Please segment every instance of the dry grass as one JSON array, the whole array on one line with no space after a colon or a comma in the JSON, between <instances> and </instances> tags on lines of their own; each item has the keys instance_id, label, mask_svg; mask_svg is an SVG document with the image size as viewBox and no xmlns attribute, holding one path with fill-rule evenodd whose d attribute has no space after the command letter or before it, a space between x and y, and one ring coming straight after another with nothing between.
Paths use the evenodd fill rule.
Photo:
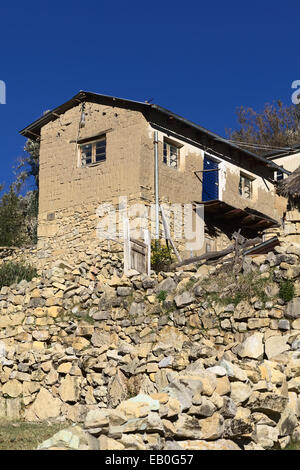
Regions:
<instances>
[{"instance_id":1,"label":"dry grass","mask_svg":"<svg viewBox=\"0 0 300 470\"><path fill-rule=\"evenodd\" d=\"M292 442L286 446L283 450L300 450L300 442Z\"/></svg>"},{"instance_id":2,"label":"dry grass","mask_svg":"<svg viewBox=\"0 0 300 470\"><path fill-rule=\"evenodd\" d=\"M270 279L262 278L260 272L251 272L247 274L239 274L235 275L232 271L227 271L224 269L204 281L203 286L204 290L208 290L207 297L207 301L215 301L224 305L231 304L237 305L242 300L250 301L254 297L263 302L270 301L272 297L268 297L265 292L265 287L272 282L272 270L269 271L270 275Z\"/></svg>"},{"instance_id":3,"label":"dry grass","mask_svg":"<svg viewBox=\"0 0 300 470\"><path fill-rule=\"evenodd\" d=\"M60 424L17 422L10 422L0 421L0 450L35 450L40 443L51 437L57 432L66 427L66 423Z\"/></svg>"}]
</instances>

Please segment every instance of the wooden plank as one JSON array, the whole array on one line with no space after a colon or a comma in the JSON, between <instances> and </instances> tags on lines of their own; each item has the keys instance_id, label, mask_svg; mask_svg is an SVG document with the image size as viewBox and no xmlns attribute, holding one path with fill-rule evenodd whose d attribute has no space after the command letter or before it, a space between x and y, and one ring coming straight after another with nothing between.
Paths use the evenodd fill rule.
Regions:
<instances>
[{"instance_id":1,"label":"wooden plank","mask_svg":"<svg viewBox=\"0 0 300 470\"><path fill-rule=\"evenodd\" d=\"M134 243L131 243L131 250L135 252L139 253L145 256L146 252L146 249L143 247L138 246Z\"/></svg>"},{"instance_id":2,"label":"wooden plank","mask_svg":"<svg viewBox=\"0 0 300 470\"><path fill-rule=\"evenodd\" d=\"M172 264L171 267L172 269L191 264L204 260L221 257L233 252L234 248L234 245L232 245L227 248L218 252L209 252L199 256L192 257L188 259L178 263Z\"/></svg>"},{"instance_id":3,"label":"wooden plank","mask_svg":"<svg viewBox=\"0 0 300 470\"><path fill-rule=\"evenodd\" d=\"M256 217L253 215L248 215L244 217L243 217L241 221L240 220L241 225L243 223L247 223L251 221L255 221Z\"/></svg>"},{"instance_id":4,"label":"wooden plank","mask_svg":"<svg viewBox=\"0 0 300 470\"><path fill-rule=\"evenodd\" d=\"M229 218L233 217L239 214L242 215L242 211L239 209L234 209L229 211L228 211L222 214L220 214L220 217Z\"/></svg>"},{"instance_id":5,"label":"wooden plank","mask_svg":"<svg viewBox=\"0 0 300 470\"><path fill-rule=\"evenodd\" d=\"M147 245L143 242L140 240L130 237L130 241L134 243L143 247L143 248L147 248Z\"/></svg>"},{"instance_id":6,"label":"wooden plank","mask_svg":"<svg viewBox=\"0 0 300 470\"><path fill-rule=\"evenodd\" d=\"M150 233L148 229L145 229L144 232L144 239L146 246L147 244L146 257L146 273L149 277L150 276L151 266L151 238Z\"/></svg>"},{"instance_id":7,"label":"wooden plank","mask_svg":"<svg viewBox=\"0 0 300 470\"><path fill-rule=\"evenodd\" d=\"M128 219L124 217L123 222L123 227L124 247L124 273L126 276L127 272L131 269L131 251L130 236L129 221Z\"/></svg>"},{"instance_id":8,"label":"wooden plank","mask_svg":"<svg viewBox=\"0 0 300 470\"><path fill-rule=\"evenodd\" d=\"M131 262L132 268L136 270L141 273L145 273L145 256L143 252L142 254L136 251L132 250L131 253Z\"/></svg>"},{"instance_id":9,"label":"wooden plank","mask_svg":"<svg viewBox=\"0 0 300 470\"><path fill-rule=\"evenodd\" d=\"M160 206L161 214L162 214L162 218L165 234L165 238L170 241L171 245L178 260L180 263L182 260L182 258L181 258L177 249L171 237L170 233L170 229L165 216L164 211L162 206Z\"/></svg>"},{"instance_id":10,"label":"wooden plank","mask_svg":"<svg viewBox=\"0 0 300 470\"><path fill-rule=\"evenodd\" d=\"M173 263L171 266L172 270L173 269L195 263L200 261L218 258L225 256L230 253L234 251L235 247L235 244L234 244L221 251L209 252L199 256L193 257L190 258L179 263ZM243 245L243 249L249 246L251 246L261 242L261 238L257 237L258 238L247 240Z\"/></svg>"}]
</instances>

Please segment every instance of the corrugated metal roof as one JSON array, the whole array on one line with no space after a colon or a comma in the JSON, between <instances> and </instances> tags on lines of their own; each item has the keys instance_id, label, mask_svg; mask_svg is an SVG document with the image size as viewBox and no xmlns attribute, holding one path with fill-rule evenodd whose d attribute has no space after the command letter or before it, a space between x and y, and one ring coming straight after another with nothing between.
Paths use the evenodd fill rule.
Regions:
<instances>
[{"instance_id":1,"label":"corrugated metal roof","mask_svg":"<svg viewBox=\"0 0 300 470\"><path fill-rule=\"evenodd\" d=\"M150 110L165 115L194 129L216 141L222 143L232 149L237 150L243 155L248 156L266 166L275 170L281 170L289 175L290 172L283 169L271 160L266 158L267 157L257 155L247 150L243 149L235 144L195 123L180 116L158 105L145 102L131 100L85 91L80 91L69 100L54 109L49 111L19 132L20 134L28 138L34 139L39 137L41 128L49 122L56 119L60 115L64 113L68 110L82 102L87 101L101 103L106 103L110 105L114 105L138 110L145 113Z\"/></svg>"}]
</instances>

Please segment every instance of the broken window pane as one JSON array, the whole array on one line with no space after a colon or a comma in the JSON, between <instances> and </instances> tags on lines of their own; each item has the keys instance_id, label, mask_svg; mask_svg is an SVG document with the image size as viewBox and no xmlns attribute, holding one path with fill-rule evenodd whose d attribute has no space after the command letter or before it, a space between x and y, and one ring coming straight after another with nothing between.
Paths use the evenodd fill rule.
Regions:
<instances>
[{"instance_id":1,"label":"broken window pane","mask_svg":"<svg viewBox=\"0 0 300 470\"><path fill-rule=\"evenodd\" d=\"M179 151L179 147L170 143L165 141L164 143L163 150L163 162L169 166L170 167L174 168L178 168Z\"/></svg>"},{"instance_id":2,"label":"broken window pane","mask_svg":"<svg viewBox=\"0 0 300 470\"><path fill-rule=\"evenodd\" d=\"M92 144L86 144L82 146L81 147L81 154L82 164L83 166L88 165L92 163Z\"/></svg>"},{"instance_id":3,"label":"broken window pane","mask_svg":"<svg viewBox=\"0 0 300 470\"><path fill-rule=\"evenodd\" d=\"M243 175L240 175L239 190L240 195L248 199L251 199L252 195L252 180L249 178Z\"/></svg>"},{"instance_id":4,"label":"broken window pane","mask_svg":"<svg viewBox=\"0 0 300 470\"><path fill-rule=\"evenodd\" d=\"M174 146L170 145L170 166L174 168L177 168L177 164L178 148Z\"/></svg>"}]
</instances>

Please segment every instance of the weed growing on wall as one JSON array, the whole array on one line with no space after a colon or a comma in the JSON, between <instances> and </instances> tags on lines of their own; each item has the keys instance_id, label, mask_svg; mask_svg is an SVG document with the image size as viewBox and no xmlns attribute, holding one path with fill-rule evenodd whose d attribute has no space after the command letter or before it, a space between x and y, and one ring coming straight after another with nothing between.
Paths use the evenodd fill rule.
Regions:
<instances>
[{"instance_id":1,"label":"weed growing on wall","mask_svg":"<svg viewBox=\"0 0 300 470\"><path fill-rule=\"evenodd\" d=\"M169 247L165 244L159 240L153 240L151 246L151 268L158 273L160 271L167 271L169 266L172 264L173 260Z\"/></svg>"},{"instance_id":2,"label":"weed growing on wall","mask_svg":"<svg viewBox=\"0 0 300 470\"><path fill-rule=\"evenodd\" d=\"M280 283L280 287L279 294L280 298L287 302L293 299L295 295L294 286L293 282L290 280L285 280Z\"/></svg>"},{"instance_id":3,"label":"weed growing on wall","mask_svg":"<svg viewBox=\"0 0 300 470\"><path fill-rule=\"evenodd\" d=\"M37 272L35 268L29 265L24 264L19 262L4 262L0 267L0 288L4 286L9 286L13 284L18 283L23 280L30 281L37 276Z\"/></svg>"}]
</instances>

